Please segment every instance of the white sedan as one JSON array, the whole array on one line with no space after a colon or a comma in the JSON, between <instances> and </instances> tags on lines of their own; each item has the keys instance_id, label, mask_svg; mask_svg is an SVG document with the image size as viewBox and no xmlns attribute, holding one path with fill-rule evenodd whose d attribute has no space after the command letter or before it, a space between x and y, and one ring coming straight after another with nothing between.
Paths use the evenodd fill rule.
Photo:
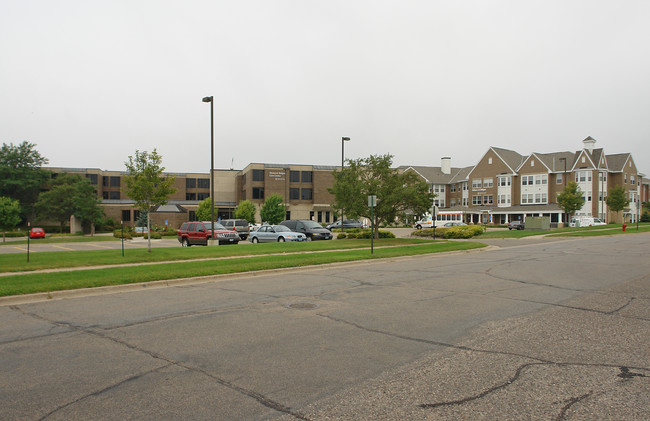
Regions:
<instances>
[{"instance_id":1,"label":"white sedan","mask_svg":"<svg viewBox=\"0 0 650 421\"><path fill-rule=\"evenodd\" d=\"M292 242L297 242L306 241L307 239L306 234L290 231L292 230L283 225L264 225L255 231L250 233L249 239L252 243L267 242L283 242L287 241Z\"/></svg>"}]
</instances>

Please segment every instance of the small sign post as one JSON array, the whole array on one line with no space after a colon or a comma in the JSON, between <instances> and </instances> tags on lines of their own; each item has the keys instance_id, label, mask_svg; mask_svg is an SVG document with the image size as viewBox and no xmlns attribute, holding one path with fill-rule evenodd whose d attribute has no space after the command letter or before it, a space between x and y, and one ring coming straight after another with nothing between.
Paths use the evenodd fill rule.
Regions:
<instances>
[{"instance_id":1,"label":"small sign post","mask_svg":"<svg viewBox=\"0 0 650 421\"><path fill-rule=\"evenodd\" d=\"M377 201L376 195L372 195L368 196L368 205L371 209L371 254L374 254L374 233L375 229L374 212L374 207L376 207L376 199Z\"/></svg>"}]
</instances>

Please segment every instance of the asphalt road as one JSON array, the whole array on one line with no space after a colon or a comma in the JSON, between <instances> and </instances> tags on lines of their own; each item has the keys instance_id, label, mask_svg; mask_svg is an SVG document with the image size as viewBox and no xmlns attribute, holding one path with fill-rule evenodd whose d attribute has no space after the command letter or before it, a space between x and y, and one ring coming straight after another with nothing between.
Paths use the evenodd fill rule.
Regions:
<instances>
[{"instance_id":1,"label":"asphalt road","mask_svg":"<svg viewBox=\"0 0 650 421\"><path fill-rule=\"evenodd\" d=\"M206 282L21 304L0 303L0 405L3 419L85 420L90 419L307 419L551 419L650 419L650 283L649 234L557 240L515 240L486 250L336 265L321 268L216 278Z\"/></svg>"}]
</instances>

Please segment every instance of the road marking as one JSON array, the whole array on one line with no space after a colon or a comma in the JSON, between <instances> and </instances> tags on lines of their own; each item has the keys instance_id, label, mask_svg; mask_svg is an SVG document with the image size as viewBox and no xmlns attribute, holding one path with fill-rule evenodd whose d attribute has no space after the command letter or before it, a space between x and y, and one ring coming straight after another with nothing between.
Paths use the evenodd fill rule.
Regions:
<instances>
[{"instance_id":1,"label":"road marking","mask_svg":"<svg viewBox=\"0 0 650 421\"><path fill-rule=\"evenodd\" d=\"M27 249L26 248L16 247L18 246L13 246L12 248L22 251L27 251Z\"/></svg>"},{"instance_id":2,"label":"road marking","mask_svg":"<svg viewBox=\"0 0 650 421\"><path fill-rule=\"evenodd\" d=\"M50 246L57 248L59 248L65 250L73 251L75 250L74 248L70 248L61 246L57 246L57 245L50 244Z\"/></svg>"},{"instance_id":3,"label":"road marking","mask_svg":"<svg viewBox=\"0 0 650 421\"><path fill-rule=\"evenodd\" d=\"M106 246L104 245L100 245L89 243L86 244L89 246L100 248L109 249L113 249L113 247Z\"/></svg>"}]
</instances>

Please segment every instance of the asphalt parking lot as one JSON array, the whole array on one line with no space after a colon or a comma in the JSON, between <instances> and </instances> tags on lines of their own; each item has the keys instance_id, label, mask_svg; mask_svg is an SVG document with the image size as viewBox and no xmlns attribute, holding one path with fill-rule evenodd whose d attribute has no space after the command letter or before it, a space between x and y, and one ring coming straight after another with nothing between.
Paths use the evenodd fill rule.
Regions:
<instances>
[{"instance_id":1,"label":"asphalt parking lot","mask_svg":"<svg viewBox=\"0 0 650 421\"><path fill-rule=\"evenodd\" d=\"M509 247L292 270L221 277L122 292L118 289L95 294L19 304L0 301L0 403L4 419L89 420L93 419L299 419L303 420L416 419L537 419L560 420L581 419L650 420L650 348L647 341L650 330L650 234L539 241L514 241Z\"/></svg>"}]
</instances>

